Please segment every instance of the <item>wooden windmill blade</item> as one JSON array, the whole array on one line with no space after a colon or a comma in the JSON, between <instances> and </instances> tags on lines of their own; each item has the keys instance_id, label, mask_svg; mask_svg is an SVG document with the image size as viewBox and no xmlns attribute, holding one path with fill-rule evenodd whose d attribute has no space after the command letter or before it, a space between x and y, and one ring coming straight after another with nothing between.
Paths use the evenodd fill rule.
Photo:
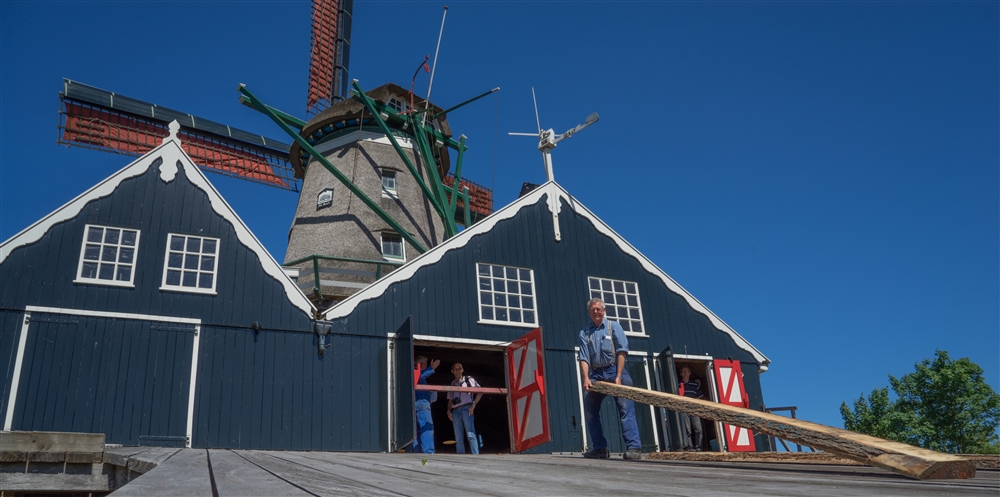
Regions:
<instances>
[{"instance_id":1,"label":"wooden windmill blade","mask_svg":"<svg viewBox=\"0 0 1000 497\"><path fill-rule=\"evenodd\" d=\"M348 74L353 0L312 0L312 22L310 60L307 96L307 115L316 115L335 103L345 99L349 88Z\"/></svg>"},{"instance_id":2,"label":"wooden windmill blade","mask_svg":"<svg viewBox=\"0 0 1000 497\"><path fill-rule=\"evenodd\" d=\"M205 170L291 191L299 191L300 183L295 177L288 156L289 145L281 142L177 111L70 80L64 78L64 90L60 94L61 101L58 143L136 156L142 155L162 143L162 139L169 135L168 123L176 119L181 125L182 146L195 163Z\"/></svg>"}]
</instances>

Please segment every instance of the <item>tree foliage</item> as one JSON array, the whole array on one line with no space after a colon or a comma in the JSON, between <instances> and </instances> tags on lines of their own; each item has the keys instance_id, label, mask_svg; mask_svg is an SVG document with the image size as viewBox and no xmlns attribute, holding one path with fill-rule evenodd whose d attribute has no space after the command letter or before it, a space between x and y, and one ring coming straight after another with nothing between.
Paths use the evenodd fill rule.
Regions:
<instances>
[{"instance_id":1,"label":"tree foliage","mask_svg":"<svg viewBox=\"0 0 1000 497\"><path fill-rule=\"evenodd\" d=\"M864 394L854 402L853 410L844 402L840 408L846 429L943 452L956 453L997 453L1000 449L1000 437L996 434L1000 422L1000 396L984 381L982 368L967 358L951 361L947 352L938 350L933 360L925 359L915 365L916 371L898 378L889 375L890 385L897 400L890 400L887 387L875 388L866 400Z\"/></svg>"}]
</instances>

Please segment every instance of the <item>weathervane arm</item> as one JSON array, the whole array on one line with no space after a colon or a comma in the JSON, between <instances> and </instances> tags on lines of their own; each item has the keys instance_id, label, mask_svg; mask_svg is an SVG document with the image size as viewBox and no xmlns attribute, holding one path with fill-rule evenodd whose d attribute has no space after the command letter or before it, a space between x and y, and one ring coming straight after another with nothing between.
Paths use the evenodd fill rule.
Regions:
<instances>
[{"instance_id":1,"label":"weathervane arm","mask_svg":"<svg viewBox=\"0 0 1000 497\"><path fill-rule=\"evenodd\" d=\"M452 107L434 115L431 119L433 120L439 117L466 105L500 90L500 86L495 88L475 97L474 97Z\"/></svg>"}]
</instances>

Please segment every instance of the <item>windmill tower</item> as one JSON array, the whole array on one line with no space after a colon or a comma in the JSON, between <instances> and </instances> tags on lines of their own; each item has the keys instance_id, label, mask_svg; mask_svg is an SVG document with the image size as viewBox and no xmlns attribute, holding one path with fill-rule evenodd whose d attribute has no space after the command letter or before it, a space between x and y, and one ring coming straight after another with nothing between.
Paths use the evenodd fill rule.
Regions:
<instances>
[{"instance_id":1,"label":"windmill tower","mask_svg":"<svg viewBox=\"0 0 1000 497\"><path fill-rule=\"evenodd\" d=\"M366 93L348 78L353 0L312 0L312 37L307 99L308 123L268 106L241 84L241 102L271 117L293 141L291 145L219 123L66 79L61 99L59 143L138 156L156 147L169 132L166 125L175 119L182 125L180 133L185 150L202 169L301 194L289 237L286 266L301 288L322 308L349 295L412 258L458 232L457 224L468 225L492 212L491 190L461 179L461 166L465 137L453 139L446 118L448 112L493 92L488 92L445 111L426 102L397 85L387 84ZM455 174L448 176L451 165L450 150L458 153Z\"/></svg>"}]
</instances>

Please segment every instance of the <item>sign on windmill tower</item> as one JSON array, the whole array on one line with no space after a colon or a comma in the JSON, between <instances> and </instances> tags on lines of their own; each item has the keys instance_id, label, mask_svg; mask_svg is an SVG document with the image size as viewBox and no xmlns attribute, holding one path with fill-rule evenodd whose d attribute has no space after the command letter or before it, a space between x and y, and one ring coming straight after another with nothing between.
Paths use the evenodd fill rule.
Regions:
<instances>
[{"instance_id":1,"label":"sign on windmill tower","mask_svg":"<svg viewBox=\"0 0 1000 497\"><path fill-rule=\"evenodd\" d=\"M554 174L552 165L551 152L560 141L571 137L576 133L598 121L600 116L595 112L589 115L584 122L559 135L555 134L553 129L541 130L540 122L534 88L532 88L532 94L536 117L537 133L529 133L509 132L508 135L515 136L526 136L537 137L539 141L538 148L542 153L547 182L554 182ZM561 234L558 221L559 207L557 202L553 203L551 199L549 209L552 215L555 241L561 241Z\"/></svg>"}]
</instances>

